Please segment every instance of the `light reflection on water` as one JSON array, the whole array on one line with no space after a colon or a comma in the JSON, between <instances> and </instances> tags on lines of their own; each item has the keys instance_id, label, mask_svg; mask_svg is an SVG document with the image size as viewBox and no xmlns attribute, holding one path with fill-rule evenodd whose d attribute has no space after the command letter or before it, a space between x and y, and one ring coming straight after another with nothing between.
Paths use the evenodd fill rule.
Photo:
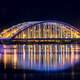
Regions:
<instances>
[{"instance_id":1,"label":"light reflection on water","mask_svg":"<svg viewBox=\"0 0 80 80\"><path fill-rule=\"evenodd\" d=\"M73 65L77 62L79 62L80 58L80 45L78 44L63 44L65 45L57 44L45 44L37 45L39 44L35 44L33 45L0 45L0 61L4 62L4 67L6 70L6 65L9 64L11 64L12 65L14 69L24 69L39 70L60 70L65 69L71 66L72 65Z\"/></svg>"}]
</instances>

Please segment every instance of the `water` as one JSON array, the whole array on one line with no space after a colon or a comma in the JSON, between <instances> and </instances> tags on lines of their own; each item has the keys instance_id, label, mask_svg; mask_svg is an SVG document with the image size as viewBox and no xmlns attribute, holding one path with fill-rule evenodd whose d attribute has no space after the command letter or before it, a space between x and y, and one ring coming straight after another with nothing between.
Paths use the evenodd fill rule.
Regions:
<instances>
[{"instance_id":1,"label":"water","mask_svg":"<svg viewBox=\"0 0 80 80\"><path fill-rule=\"evenodd\" d=\"M4 64L4 69L5 69L9 66L7 66L8 64L12 66L13 69L19 69L28 70L43 71L55 71L64 70L69 68L78 63L79 63L80 59L80 45L78 44L36 44L24 45L26 44L20 45L21 44L15 45L17 44L13 45L7 45L3 44L5 45L0 45L0 62L3 62Z\"/></svg>"}]
</instances>

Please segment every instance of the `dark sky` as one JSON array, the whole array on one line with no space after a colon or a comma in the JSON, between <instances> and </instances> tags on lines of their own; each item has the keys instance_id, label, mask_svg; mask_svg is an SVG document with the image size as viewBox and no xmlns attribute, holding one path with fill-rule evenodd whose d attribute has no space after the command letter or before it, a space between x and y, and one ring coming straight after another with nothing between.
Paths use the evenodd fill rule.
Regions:
<instances>
[{"instance_id":1,"label":"dark sky","mask_svg":"<svg viewBox=\"0 0 80 80\"><path fill-rule=\"evenodd\" d=\"M20 1L22 0L17 0L11 1L13 0L8 1L6 0L0 3L1 4L0 7L0 27L3 28L5 28L1 26L10 26L14 24L20 23L25 21L40 20L56 20L63 21L69 23L73 25L75 25L79 26L80 24L80 4L79 0L77 3L77 0L76 1L72 0L61 0L63 1L59 0L51 0L53 1L47 0L49 1L45 0L39 1L40 0L27 1L29 0L22 1L24 0Z\"/></svg>"}]
</instances>

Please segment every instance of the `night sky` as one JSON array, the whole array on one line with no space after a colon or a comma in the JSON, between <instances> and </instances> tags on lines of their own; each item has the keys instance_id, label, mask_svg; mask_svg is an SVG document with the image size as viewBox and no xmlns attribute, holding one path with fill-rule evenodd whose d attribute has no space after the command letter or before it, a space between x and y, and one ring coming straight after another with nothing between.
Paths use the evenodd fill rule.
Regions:
<instances>
[{"instance_id":1,"label":"night sky","mask_svg":"<svg viewBox=\"0 0 80 80\"><path fill-rule=\"evenodd\" d=\"M57 20L66 22L73 25L77 27L78 26L79 28L80 22L80 4L79 0L77 3L77 0L76 1L68 0L70 1L66 0L54 0L50 1L50 0L49 1L45 0L41 1L37 0L29 1L31 0L27 1L29 0L21 1L22 0L9 1L5 0L7 1L0 2L0 25L1 29L7 28L15 24L16 24L26 21L42 20Z\"/></svg>"}]
</instances>

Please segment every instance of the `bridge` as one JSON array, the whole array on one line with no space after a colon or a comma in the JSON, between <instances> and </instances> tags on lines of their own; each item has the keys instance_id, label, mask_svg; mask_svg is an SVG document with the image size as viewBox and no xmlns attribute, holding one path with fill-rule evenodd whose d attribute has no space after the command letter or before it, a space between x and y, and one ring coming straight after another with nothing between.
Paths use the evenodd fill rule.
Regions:
<instances>
[{"instance_id":1,"label":"bridge","mask_svg":"<svg viewBox=\"0 0 80 80\"><path fill-rule=\"evenodd\" d=\"M61 44L59 43L63 44L68 43L66 44L70 43L68 44L73 43L78 43L79 45L80 41L80 31L76 28L71 25L68 24L63 22L55 21L33 21L31 22L26 22L15 25L8 29L7 29L4 31L0 33L0 44L34 44L38 43L36 44L41 43L39 44L43 43L47 43L45 44L52 43L57 43Z\"/></svg>"}]
</instances>

